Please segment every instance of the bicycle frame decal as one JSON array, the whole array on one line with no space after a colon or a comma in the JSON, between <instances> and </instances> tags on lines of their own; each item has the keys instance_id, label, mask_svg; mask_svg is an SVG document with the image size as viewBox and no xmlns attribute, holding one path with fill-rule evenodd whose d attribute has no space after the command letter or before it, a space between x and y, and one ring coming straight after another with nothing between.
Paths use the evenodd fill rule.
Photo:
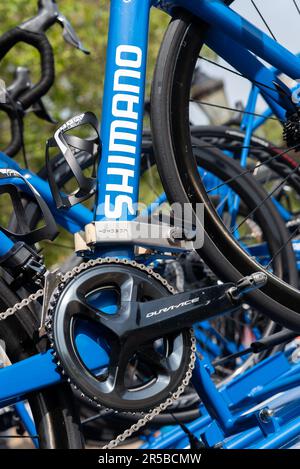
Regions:
<instances>
[{"instance_id":1,"label":"bicycle frame decal","mask_svg":"<svg viewBox=\"0 0 300 469\"><path fill-rule=\"evenodd\" d=\"M136 216L135 205L138 201L139 177L143 116L144 96L146 65L150 0L142 2L135 0L128 2L113 0L111 4L110 28L108 42L107 63L103 104L103 115L101 132L102 144L102 155L98 175L98 185L99 195L96 210L96 220L106 219L123 220L130 220Z\"/></svg>"},{"instance_id":2,"label":"bicycle frame decal","mask_svg":"<svg viewBox=\"0 0 300 469\"><path fill-rule=\"evenodd\" d=\"M126 67L117 69L114 75L114 92L119 91L123 91L123 93L114 94L112 105L112 115L117 119L111 122L110 131L109 150L107 176L120 176L120 183L107 183L104 190L106 190L104 212L106 218L110 218L117 219L121 217L123 209L123 203L127 205L129 214L134 215L133 200L132 201L133 187L129 181L135 179L135 170L126 167L135 167L135 159L136 149L135 144L137 140L138 118L138 113L134 110L140 101L140 84L132 85L120 82L123 79L135 79L140 82L141 74L140 70L142 58L142 53L141 49L137 47L124 45L117 48L116 53L116 65ZM114 204L111 203L112 193L116 193ZM134 59L123 59L127 55L133 55ZM122 109L122 104L126 106Z\"/></svg>"}]
</instances>

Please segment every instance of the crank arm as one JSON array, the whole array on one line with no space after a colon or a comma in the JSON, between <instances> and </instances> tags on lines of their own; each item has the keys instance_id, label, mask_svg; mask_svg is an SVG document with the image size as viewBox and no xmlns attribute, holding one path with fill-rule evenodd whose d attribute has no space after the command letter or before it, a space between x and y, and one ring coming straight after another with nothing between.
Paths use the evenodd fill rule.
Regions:
<instances>
[{"instance_id":1,"label":"crank arm","mask_svg":"<svg viewBox=\"0 0 300 469\"><path fill-rule=\"evenodd\" d=\"M218 316L228 314L237 310L240 306L244 295L264 286L267 280L267 276L264 273L258 272L250 276L242 279L236 284L230 283L204 288L169 296L156 300L143 303L137 302L132 304L130 315L124 318L121 314L114 317L106 315L100 312L98 316L99 322L115 334L123 345L135 348L139 344L146 342L153 339L191 327L196 323Z\"/></svg>"},{"instance_id":2,"label":"crank arm","mask_svg":"<svg viewBox=\"0 0 300 469\"><path fill-rule=\"evenodd\" d=\"M267 277L262 273L257 273L247 277L243 278L236 284L227 283L176 295L159 300L143 303L139 303L139 308L140 320L139 327L144 334L149 338L150 330L157 335L157 330L160 332L169 333L176 332L184 328L191 327L196 323L211 319L211 318L232 313L240 308L243 297L248 293L265 285Z\"/></svg>"}]
</instances>

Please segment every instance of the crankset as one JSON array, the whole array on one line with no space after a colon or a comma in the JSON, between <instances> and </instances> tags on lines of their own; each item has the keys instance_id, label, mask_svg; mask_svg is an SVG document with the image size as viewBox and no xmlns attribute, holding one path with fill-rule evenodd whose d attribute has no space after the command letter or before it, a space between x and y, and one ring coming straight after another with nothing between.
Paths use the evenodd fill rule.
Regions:
<instances>
[{"instance_id":1,"label":"crankset","mask_svg":"<svg viewBox=\"0 0 300 469\"><path fill-rule=\"evenodd\" d=\"M52 295L46 325L56 361L62 373L79 393L97 405L101 405L115 410L134 412L151 409L166 399L179 388L183 381L191 362L192 335L190 328L194 323L214 316L231 312L238 308L243 294L264 285L266 277L263 273L257 273L242 280L240 284L224 284L177 294L162 277L151 269L135 262L108 258L89 262L76 267L66 275Z\"/></svg>"}]
</instances>

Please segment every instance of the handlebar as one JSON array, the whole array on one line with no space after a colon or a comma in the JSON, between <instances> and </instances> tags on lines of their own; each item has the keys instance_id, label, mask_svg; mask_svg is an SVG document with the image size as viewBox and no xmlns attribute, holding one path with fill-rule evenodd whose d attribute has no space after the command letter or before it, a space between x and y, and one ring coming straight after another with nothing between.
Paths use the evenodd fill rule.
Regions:
<instances>
[{"instance_id":1,"label":"handlebar","mask_svg":"<svg viewBox=\"0 0 300 469\"><path fill-rule=\"evenodd\" d=\"M28 89L31 85L30 73L28 68L19 66L16 70L13 83L7 87L7 92L13 100L16 100L21 93Z\"/></svg>"},{"instance_id":2,"label":"handlebar","mask_svg":"<svg viewBox=\"0 0 300 469\"><path fill-rule=\"evenodd\" d=\"M29 90L25 91L19 98L19 102L24 109L28 109L32 104L46 94L53 84L55 79L55 71L53 50L44 32L37 33L29 31L20 27L16 27L6 33L0 37L0 60L2 60L7 53L19 42L23 42L35 48L39 51L41 59L41 78L39 82Z\"/></svg>"},{"instance_id":3,"label":"handlebar","mask_svg":"<svg viewBox=\"0 0 300 469\"><path fill-rule=\"evenodd\" d=\"M32 84L29 70L25 67L17 67L13 83L6 89L7 103L0 103L0 110L6 113L10 121L11 140L7 147L2 151L9 156L14 157L22 147L22 118L24 113L21 113L18 107L14 107L9 101L17 102L18 99L21 94L31 89L33 85ZM49 114L42 100L37 100L30 110L35 113L35 115L41 119L52 123L56 123Z\"/></svg>"},{"instance_id":4,"label":"handlebar","mask_svg":"<svg viewBox=\"0 0 300 469\"><path fill-rule=\"evenodd\" d=\"M0 110L6 112L10 120L11 126L11 134L12 138L10 143L4 151L10 156L15 156L21 148L23 140L22 135L22 119L25 111L30 108L34 111L37 116L50 122L54 122L45 108L41 99L49 90L53 85L55 78L55 67L53 49L47 38L45 33L53 24L58 23L63 29L63 36L65 41L87 54L89 53L83 46L76 34L69 21L60 13L55 0L38 0L38 11L37 15L18 26L12 29L0 37L0 62L4 57L17 43L23 42L35 48L40 53L41 73L41 77L38 83L33 86L30 80L28 69L21 67L17 69L16 77L13 83L7 90L10 100L16 102L15 106L8 103L4 104L0 104Z\"/></svg>"},{"instance_id":5,"label":"handlebar","mask_svg":"<svg viewBox=\"0 0 300 469\"><path fill-rule=\"evenodd\" d=\"M20 129L20 125L18 120L15 114L9 115L8 113L10 120L11 141L3 151L7 156L13 157L19 152L22 147L22 135Z\"/></svg>"},{"instance_id":6,"label":"handlebar","mask_svg":"<svg viewBox=\"0 0 300 469\"><path fill-rule=\"evenodd\" d=\"M10 121L10 126L11 140L7 147L3 151L6 155L13 157L18 153L22 146L22 134L18 117L16 109L8 103L2 103L0 106L0 110L4 111L7 115ZM16 101L20 94L30 87L30 81L29 72L27 68L22 67L18 67L15 74L15 78L12 84L6 89L6 93L10 98L10 99Z\"/></svg>"},{"instance_id":7,"label":"handlebar","mask_svg":"<svg viewBox=\"0 0 300 469\"><path fill-rule=\"evenodd\" d=\"M63 29L63 36L66 42L81 50L85 53L89 53L83 46L71 25L65 17L60 13L55 0L38 0L38 11L37 15L18 26L12 29L0 37L0 62L4 57L17 43L23 42L35 48L40 53L41 67L41 77L39 82L19 96L19 103L22 107L25 110L47 93L54 83L55 77L55 68L53 50L49 42L45 33L53 24L58 23Z\"/></svg>"}]
</instances>

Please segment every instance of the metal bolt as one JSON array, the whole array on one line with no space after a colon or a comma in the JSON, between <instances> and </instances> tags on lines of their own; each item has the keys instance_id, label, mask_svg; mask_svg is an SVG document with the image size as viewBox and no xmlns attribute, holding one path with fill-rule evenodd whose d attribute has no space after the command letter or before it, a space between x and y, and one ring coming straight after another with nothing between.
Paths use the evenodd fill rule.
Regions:
<instances>
[{"instance_id":1,"label":"metal bolt","mask_svg":"<svg viewBox=\"0 0 300 469\"><path fill-rule=\"evenodd\" d=\"M218 442L220 443L215 444L213 448L214 449L223 449L224 447L223 448L223 443L222 442Z\"/></svg>"},{"instance_id":2,"label":"metal bolt","mask_svg":"<svg viewBox=\"0 0 300 469\"><path fill-rule=\"evenodd\" d=\"M195 240L196 236L196 232L192 230L182 230L182 229L178 227L174 227L170 230L169 235L169 237L173 242L177 240L182 240L191 241Z\"/></svg>"},{"instance_id":3,"label":"metal bolt","mask_svg":"<svg viewBox=\"0 0 300 469\"><path fill-rule=\"evenodd\" d=\"M264 408L266 409L262 409L259 413L259 416L260 420L264 423L268 423L274 415L274 411L268 408Z\"/></svg>"},{"instance_id":4,"label":"metal bolt","mask_svg":"<svg viewBox=\"0 0 300 469\"><path fill-rule=\"evenodd\" d=\"M185 240L190 241L194 241L196 238L196 231L194 230L184 230L184 236Z\"/></svg>"},{"instance_id":5,"label":"metal bolt","mask_svg":"<svg viewBox=\"0 0 300 469\"><path fill-rule=\"evenodd\" d=\"M169 232L169 238L172 240L170 241L175 241L179 239L182 239L182 230L180 228L176 227L172 228L171 228Z\"/></svg>"}]
</instances>

